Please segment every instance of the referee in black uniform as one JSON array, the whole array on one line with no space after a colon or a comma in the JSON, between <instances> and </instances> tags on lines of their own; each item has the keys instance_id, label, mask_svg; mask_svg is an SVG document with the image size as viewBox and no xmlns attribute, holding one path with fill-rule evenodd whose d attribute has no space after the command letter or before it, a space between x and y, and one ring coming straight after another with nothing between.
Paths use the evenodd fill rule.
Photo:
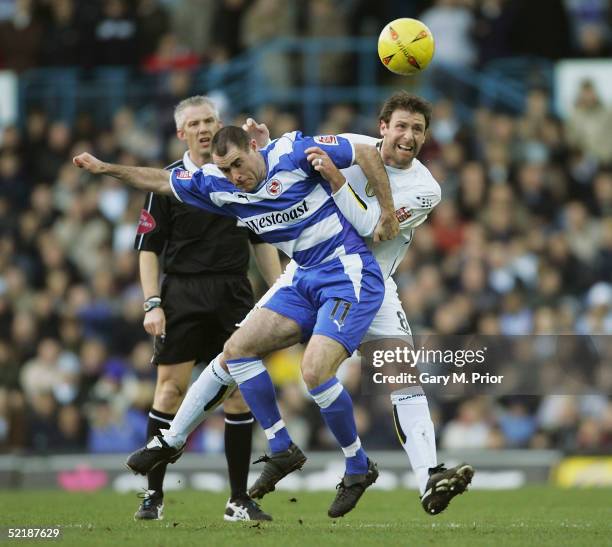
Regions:
<instances>
[{"instance_id":1,"label":"referee in black uniform","mask_svg":"<svg viewBox=\"0 0 612 547\"><path fill-rule=\"evenodd\" d=\"M270 286L282 272L276 248L257 240L248 229L237 226L236 219L206 212L181 203L173 197L151 194L147 196L138 225L135 247L139 252L140 277L144 295L144 329L156 338L153 361L157 366L157 379L153 405L149 415L147 433L148 439L168 428L187 391L195 362L208 362L223 350L223 345L254 304L251 286L247 276L249 257L249 239L253 244L255 257L264 278ZM252 437L253 416L237 390L224 404L225 418L225 447L231 491L224 515L225 520L266 520L270 519L246 493ZM215 106L206 96L194 96L181 101L174 110L178 138L186 142L188 149L182 159L170 165L168 169L179 167L194 172L210 160L210 145L214 135L221 125ZM134 519L161 519L163 512L163 487L166 465L160 465L148 474L148 489ZM160 289L160 256L163 256L164 279Z\"/></svg>"}]
</instances>

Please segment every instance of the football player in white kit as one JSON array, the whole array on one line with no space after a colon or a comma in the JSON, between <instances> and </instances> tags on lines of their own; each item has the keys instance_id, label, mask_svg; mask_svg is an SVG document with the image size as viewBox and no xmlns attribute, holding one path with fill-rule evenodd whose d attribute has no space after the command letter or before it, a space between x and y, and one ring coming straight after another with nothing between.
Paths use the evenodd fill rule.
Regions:
<instances>
[{"instance_id":1,"label":"football player in white kit","mask_svg":"<svg viewBox=\"0 0 612 547\"><path fill-rule=\"evenodd\" d=\"M383 303L362 341L360 352L368 363L374 351L407 347L412 348L412 335L392 276L403 259L412 240L414 230L426 220L430 212L441 201L441 188L428 169L416 158L425 140L431 114L431 105L419 97L400 91L388 98L383 105L379 117L381 139L361 135L347 134L341 135L352 142L374 145L379 149L389 177L397 219L400 223L400 232L394 240L374 243L372 236L380 215L380 207L361 169L355 166L339 170L322 150L311 150L315 168L331 185L333 198L341 212L365 239L379 264L385 280L385 293ZM399 440L407 454L417 479L423 508L429 514L435 515L445 509L452 498L465 491L474 473L473 467L465 463L449 469L437 464L434 426L431 419L426 395L420 385L410 385L391 394L394 421ZM290 284L297 265L292 260L282 275L255 306L262 306L279 287ZM267 128L249 118L245 127L263 145L269 139Z\"/></svg>"}]
</instances>

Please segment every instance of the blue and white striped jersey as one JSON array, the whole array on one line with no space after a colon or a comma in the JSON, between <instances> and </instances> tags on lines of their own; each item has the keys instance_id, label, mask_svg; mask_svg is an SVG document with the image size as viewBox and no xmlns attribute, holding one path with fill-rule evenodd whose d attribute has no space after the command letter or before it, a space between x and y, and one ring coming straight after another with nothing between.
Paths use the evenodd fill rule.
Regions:
<instances>
[{"instance_id":1,"label":"blue and white striped jersey","mask_svg":"<svg viewBox=\"0 0 612 547\"><path fill-rule=\"evenodd\" d=\"M173 192L180 201L214 212L236 217L265 241L272 244L296 261L299 266L309 268L343 255L368 252L366 245L353 227L342 215L331 197L331 190L329 185L308 162L304 151L311 146L317 146L324 150L339 168L349 167L354 161L354 147L347 139L331 135L305 138L299 131L285 134L260 151L266 161L267 176L252 193L242 192L227 180L216 166L209 164L194 173L179 169L172 170L170 181Z\"/></svg>"}]
</instances>

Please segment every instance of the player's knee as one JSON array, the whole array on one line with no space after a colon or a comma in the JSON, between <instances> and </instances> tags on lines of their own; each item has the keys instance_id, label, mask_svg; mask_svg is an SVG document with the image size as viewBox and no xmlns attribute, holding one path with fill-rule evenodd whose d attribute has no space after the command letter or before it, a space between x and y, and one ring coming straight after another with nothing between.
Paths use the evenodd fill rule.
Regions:
<instances>
[{"instance_id":1,"label":"player's knee","mask_svg":"<svg viewBox=\"0 0 612 547\"><path fill-rule=\"evenodd\" d=\"M232 337L225 343L223 351L223 357L224 361L241 358L255 356L255 352L247 345Z\"/></svg>"},{"instance_id":2,"label":"player's knee","mask_svg":"<svg viewBox=\"0 0 612 547\"><path fill-rule=\"evenodd\" d=\"M304 381L306 385L309 390L313 389L322 383L321 378L321 371L316 368L315 366L306 364L302 366L302 376Z\"/></svg>"},{"instance_id":3,"label":"player's knee","mask_svg":"<svg viewBox=\"0 0 612 547\"><path fill-rule=\"evenodd\" d=\"M218 358L218 363L224 371L229 373L229 370L226 361L225 355L222 352Z\"/></svg>"}]
</instances>

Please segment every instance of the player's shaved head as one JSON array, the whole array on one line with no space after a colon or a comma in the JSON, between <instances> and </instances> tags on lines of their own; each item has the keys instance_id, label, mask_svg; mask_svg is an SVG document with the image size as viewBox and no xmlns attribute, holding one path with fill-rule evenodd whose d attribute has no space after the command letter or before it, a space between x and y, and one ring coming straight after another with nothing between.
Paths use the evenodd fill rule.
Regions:
<instances>
[{"instance_id":1,"label":"player's shaved head","mask_svg":"<svg viewBox=\"0 0 612 547\"><path fill-rule=\"evenodd\" d=\"M432 111L432 107L430 103L421 97L414 95L402 90L395 93L388 98L383 104L379 116L379 121L383 121L388 124L394 111L399 110L405 110L409 112L422 114L425 120L425 130L429 127Z\"/></svg>"},{"instance_id":2,"label":"player's shaved head","mask_svg":"<svg viewBox=\"0 0 612 547\"><path fill-rule=\"evenodd\" d=\"M248 151L249 149L250 139L247 133L241 128L236 126L227 126L220 129L213 138L211 145L212 153L218 156L224 156L227 154L230 147L234 146L240 150Z\"/></svg>"}]
</instances>

